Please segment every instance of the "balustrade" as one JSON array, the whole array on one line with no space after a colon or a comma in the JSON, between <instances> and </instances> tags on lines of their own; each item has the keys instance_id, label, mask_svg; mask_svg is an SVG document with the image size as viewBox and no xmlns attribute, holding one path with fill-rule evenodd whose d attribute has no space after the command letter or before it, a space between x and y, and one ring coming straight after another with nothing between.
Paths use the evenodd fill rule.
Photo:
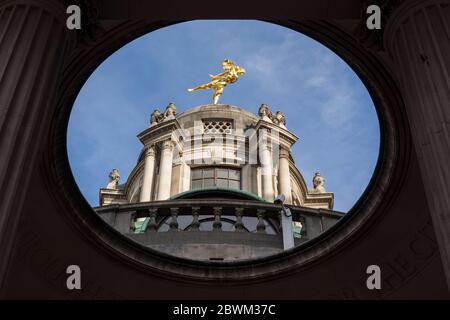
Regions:
<instances>
[{"instance_id":1,"label":"balustrade","mask_svg":"<svg viewBox=\"0 0 450 320\"><path fill-rule=\"evenodd\" d=\"M280 220L280 205L249 200L201 199L174 200L106 206L94 208L96 212L107 222L123 234L134 233L134 224L137 219L148 218L145 230L140 229L139 232L158 233L163 225L168 224L168 231L202 231L202 224L208 221L212 221L212 231L219 232L253 232L257 234L268 236L281 233ZM301 236L309 235L313 237L324 231L323 219L336 220L343 215L334 211L319 209L313 209L291 206L293 221L301 222L302 227ZM180 217L187 217L192 216L191 222L185 227L180 227ZM231 223L234 228L224 231L225 223Z\"/></svg>"}]
</instances>

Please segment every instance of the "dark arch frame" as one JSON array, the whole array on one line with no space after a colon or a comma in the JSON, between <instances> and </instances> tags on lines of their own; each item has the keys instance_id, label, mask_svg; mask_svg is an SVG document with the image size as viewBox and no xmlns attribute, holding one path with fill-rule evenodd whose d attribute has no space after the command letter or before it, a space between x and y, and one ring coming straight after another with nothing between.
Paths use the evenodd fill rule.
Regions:
<instances>
[{"instance_id":1,"label":"dark arch frame","mask_svg":"<svg viewBox=\"0 0 450 320\"><path fill-rule=\"evenodd\" d=\"M406 174L411 154L410 130L403 109L403 102L395 81L383 63L347 33L328 22L295 21L271 22L287 27L311 37L331 49L348 63L364 82L374 101L380 122L381 137L379 158L375 171L367 188L357 203L341 221L328 231L303 245L271 257L239 262L202 262L173 257L144 247L120 234L105 223L96 215L79 190L72 175L67 155L66 140L67 127L71 109L79 91L94 69L111 54L127 43L144 34L174 23L136 21L122 23L101 36L85 48L80 48L76 58L67 62L63 74L58 97L58 106L54 111L50 130L48 147L45 151L46 163L41 169L45 171L46 185L51 192L56 206L64 209L59 212L71 212L65 216L78 230L81 236L87 237L92 243L110 254L114 258L147 272L171 279L199 283L211 283L227 280L226 285L241 284L245 282L266 281L273 278L304 271L318 262L327 260L355 241L367 230L380 219L390 206L400 190Z\"/></svg>"}]
</instances>

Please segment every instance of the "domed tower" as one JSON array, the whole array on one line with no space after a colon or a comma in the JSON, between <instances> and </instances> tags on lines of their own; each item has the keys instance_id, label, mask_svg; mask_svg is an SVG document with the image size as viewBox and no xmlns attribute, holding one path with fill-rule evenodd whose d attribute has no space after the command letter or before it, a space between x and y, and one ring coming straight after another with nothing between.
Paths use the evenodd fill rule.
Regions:
<instances>
[{"instance_id":1,"label":"domed tower","mask_svg":"<svg viewBox=\"0 0 450 320\"><path fill-rule=\"evenodd\" d=\"M284 249L281 222L281 206L273 203L278 194L283 194L285 198L284 204L291 208L292 216L292 236L296 245L313 238L335 224L342 214L333 211L333 194L325 191L323 178L318 172L313 180L314 188L308 189L302 174L296 166L291 149L299 138L287 129L285 115L279 111L272 113L268 106L262 104L258 116L237 106L212 104L195 107L178 114L176 106L171 102L163 113L156 109L152 114L149 127L137 135L143 146L136 165L125 183L119 184L120 174L116 168L111 172L108 187L100 189L100 206L95 209L105 220L119 231L140 243L163 252L192 259L211 260L230 260L255 258L280 252Z\"/></svg>"},{"instance_id":2,"label":"domed tower","mask_svg":"<svg viewBox=\"0 0 450 320\"><path fill-rule=\"evenodd\" d=\"M100 189L100 206L116 203L131 203L161 200L196 194L221 191L236 194L250 194L272 203L277 194L284 194L286 198L285 203L311 208L333 209L333 194L325 191L322 180L309 190L301 173L295 164L291 149L298 137L287 129L284 113L277 111L274 115L266 104L261 105L258 116L233 105L209 105L197 106L178 115L174 104L169 104L163 114L158 109L152 114L149 128L140 133L138 137L144 146L134 169L125 183L114 188Z\"/></svg>"}]
</instances>

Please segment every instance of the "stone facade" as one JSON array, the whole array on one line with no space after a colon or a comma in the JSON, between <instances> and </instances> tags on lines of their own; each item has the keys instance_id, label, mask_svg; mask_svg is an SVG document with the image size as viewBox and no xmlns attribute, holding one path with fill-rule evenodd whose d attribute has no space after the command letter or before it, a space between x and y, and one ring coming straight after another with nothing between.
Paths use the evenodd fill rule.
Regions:
<instances>
[{"instance_id":1,"label":"stone facade","mask_svg":"<svg viewBox=\"0 0 450 320\"><path fill-rule=\"evenodd\" d=\"M325 11L321 1L296 1L290 7L267 1L257 8L250 2L241 2L239 11L221 10L193 2L179 10L174 10L163 1L107 2L84 15L86 22L76 33L65 28L65 9L60 0L0 0L1 48L5 54L0 61L3 72L2 86L9 89L0 91L2 138L0 153L1 180L4 187L0 196L0 297L4 299L74 299L74 294L81 299L230 299L322 299L448 299L450 247L449 145L443 137L447 131L432 126L445 123L441 113L448 105L445 95L448 65L442 63L450 55L449 36L450 7L447 0L381 0L392 12L391 17L382 12L387 21L378 33L365 27L365 5L344 6L341 1L329 1ZM202 264L145 253L140 246L121 237L93 214L75 185L67 156L66 144L67 124L75 93L98 65L109 55L136 37L179 20L229 18L231 14L237 19L258 19L270 21L277 17L277 23L311 36L343 57L365 82L376 102L382 131L379 163L367 190L339 227L329 232L329 238L298 249L279 259L267 260L263 263L234 264L232 268L218 268L214 263ZM101 269L101 277L91 277L90 290L71 291L61 289L61 278L68 263L76 263L83 268L82 274L95 275ZM361 281L361 267L375 262L388 267L383 291L365 289ZM365 38L358 37L356 31L362 25ZM383 38L371 35L383 35L387 45L377 49ZM126 275L126 283L117 282L118 275ZM95 1L83 0L90 9ZM314 19L304 19L308 13L314 13Z\"/></svg>"},{"instance_id":2,"label":"stone facade","mask_svg":"<svg viewBox=\"0 0 450 320\"><path fill-rule=\"evenodd\" d=\"M280 192L286 196L286 203L311 208L333 209L333 193L325 191L323 177L314 176L314 188L309 189L300 171L296 166L291 150L292 146L299 138L286 128L286 118L280 110L273 114L267 105L261 105L258 116L243 109L232 105L202 105L177 115L176 106L172 103L167 106L165 113L156 110L152 113L149 128L140 133L138 137L144 146L138 160L137 164L124 184L119 184L117 180L121 177L115 170L114 183L109 183L107 188L100 189L100 205L118 204L166 200L188 191L200 188L230 188L253 194L270 203Z\"/></svg>"}]
</instances>

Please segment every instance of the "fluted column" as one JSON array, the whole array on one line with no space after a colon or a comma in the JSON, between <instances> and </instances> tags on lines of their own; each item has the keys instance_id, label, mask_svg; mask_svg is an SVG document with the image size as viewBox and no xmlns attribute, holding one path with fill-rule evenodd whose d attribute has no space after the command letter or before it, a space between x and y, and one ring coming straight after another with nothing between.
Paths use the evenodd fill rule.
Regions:
<instances>
[{"instance_id":1,"label":"fluted column","mask_svg":"<svg viewBox=\"0 0 450 320\"><path fill-rule=\"evenodd\" d=\"M279 188L279 192L285 196L285 203L292 204L291 197L291 185L289 159L289 151L283 148L282 147L280 151L279 164L278 176Z\"/></svg>"},{"instance_id":2,"label":"fluted column","mask_svg":"<svg viewBox=\"0 0 450 320\"><path fill-rule=\"evenodd\" d=\"M450 0L413 0L406 2L396 10L390 18L385 31L386 46L394 60L395 71L400 81L413 138L418 157L427 197L447 279L447 283L450 288Z\"/></svg>"},{"instance_id":3,"label":"fluted column","mask_svg":"<svg viewBox=\"0 0 450 320\"><path fill-rule=\"evenodd\" d=\"M174 146L172 141L167 140L162 143L161 150L160 168L159 177L158 189L157 200L167 200L170 196L171 186L172 166L173 154Z\"/></svg>"},{"instance_id":4,"label":"fluted column","mask_svg":"<svg viewBox=\"0 0 450 320\"><path fill-rule=\"evenodd\" d=\"M15 235L25 194L22 190L26 190L32 170L36 170L35 163L42 138L49 126L49 110L53 107L57 83L60 77L67 46L68 31L65 26L65 8L60 5L58 1L44 0L0 1L0 191L0 250L1 254L0 265L0 290L3 286L11 250L11 244Z\"/></svg>"},{"instance_id":5,"label":"fluted column","mask_svg":"<svg viewBox=\"0 0 450 320\"><path fill-rule=\"evenodd\" d=\"M146 202L151 200L152 188L154 172L155 160L155 148L152 146L146 149L145 151L144 170L144 174L142 187L140 195L140 202Z\"/></svg>"},{"instance_id":6,"label":"fluted column","mask_svg":"<svg viewBox=\"0 0 450 320\"><path fill-rule=\"evenodd\" d=\"M262 170L261 169L262 181L262 190L263 198L268 201L274 201L273 180L273 163L272 159L271 146L267 141L262 141L264 142L260 142L259 149L260 147L260 158Z\"/></svg>"}]
</instances>

